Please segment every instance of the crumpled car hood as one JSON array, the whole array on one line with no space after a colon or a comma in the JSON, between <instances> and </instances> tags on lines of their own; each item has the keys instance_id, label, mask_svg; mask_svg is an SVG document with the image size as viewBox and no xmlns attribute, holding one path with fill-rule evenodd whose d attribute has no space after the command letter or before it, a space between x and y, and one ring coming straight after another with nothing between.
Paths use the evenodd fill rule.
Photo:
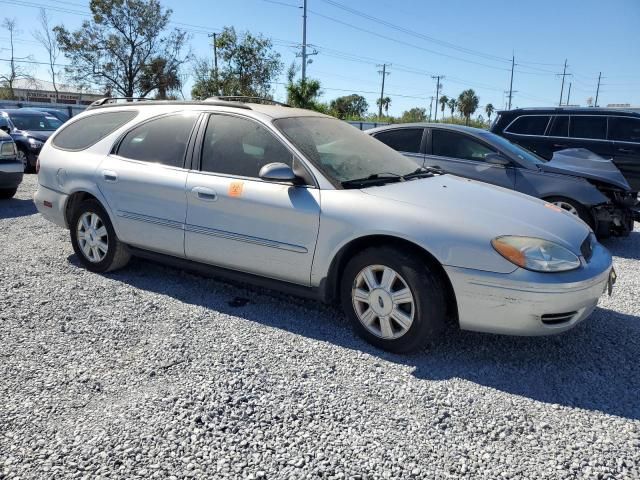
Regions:
<instances>
[{"instance_id":1,"label":"crumpled car hood","mask_svg":"<svg viewBox=\"0 0 640 480\"><path fill-rule=\"evenodd\" d=\"M606 159L584 148L575 148L562 150L555 152L551 160L539 167L545 172L574 175L609 184L625 190L631 190L630 186L620 171L610 159Z\"/></svg>"}]
</instances>

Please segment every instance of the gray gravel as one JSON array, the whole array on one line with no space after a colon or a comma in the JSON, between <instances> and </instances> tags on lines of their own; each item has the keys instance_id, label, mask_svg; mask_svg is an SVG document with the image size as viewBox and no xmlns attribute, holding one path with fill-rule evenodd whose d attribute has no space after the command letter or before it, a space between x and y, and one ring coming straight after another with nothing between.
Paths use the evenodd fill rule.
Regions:
<instances>
[{"instance_id":1,"label":"gray gravel","mask_svg":"<svg viewBox=\"0 0 640 480\"><path fill-rule=\"evenodd\" d=\"M441 343L420 354L398 356L378 351L355 337L338 311L315 303L231 285L139 260L124 270L106 275L91 274L79 267L66 233L36 215L31 199L37 179L27 176L15 200L0 203L0 479L21 478L346 478L640 478L640 232L606 242L614 254L619 281L613 298L603 298L592 319L564 335L544 338L512 338L469 333L452 333Z\"/></svg>"}]
</instances>

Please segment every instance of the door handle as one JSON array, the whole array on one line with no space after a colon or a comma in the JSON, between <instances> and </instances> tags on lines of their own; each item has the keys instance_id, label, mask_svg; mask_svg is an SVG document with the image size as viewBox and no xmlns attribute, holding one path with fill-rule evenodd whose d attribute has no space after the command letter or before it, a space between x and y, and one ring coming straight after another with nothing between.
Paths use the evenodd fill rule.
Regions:
<instances>
[{"instance_id":1,"label":"door handle","mask_svg":"<svg viewBox=\"0 0 640 480\"><path fill-rule=\"evenodd\" d=\"M105 181L114 183L117 182L118 177L116 172L108 170L103 170L102 173L103 177Z\"/></svg>"},{"instance_id":2,"label":"door handle","mask_svg":"<svg viewBox=\"0 0 640 480\"><path fill-rule=\"evenodd\" d=\"M618 148L618 152L623 153L633 153L633 151L632 149L622 148Z\"/></svg>"},{"instance_id":3,"label":"door handle","mask_svg":"<svg viewBox=\"0 0 640 480\"><path fill-rule=\"evenodd\" d=\"M556 148L566 148L569 146L565 144L553 144L553 147Z\"/></svg>"},{"instance_id":4,"label":"door handle","mask_svg":"<svg viewBox=\"0 0 640 480\"><path fill-rule=\"evenodd\" d=\"M216 192L212 189L205 187L194 187L191 191L195 194L198 199L205 201L217 201L217 196Z\"/></svg>"}]
</instances>

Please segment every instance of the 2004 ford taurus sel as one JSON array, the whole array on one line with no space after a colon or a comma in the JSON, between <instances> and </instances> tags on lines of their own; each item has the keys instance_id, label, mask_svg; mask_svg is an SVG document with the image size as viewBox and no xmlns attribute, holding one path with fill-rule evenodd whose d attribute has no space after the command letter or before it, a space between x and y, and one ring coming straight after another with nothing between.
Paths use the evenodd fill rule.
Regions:
<instances>
[{"instance_id":1,"label":"2004 ford taurus sel","mask_svg":"<svg viewBox=\"0 0 640 480\"><path fill-rule=\"evenodd\" d=\"M104 272L125 266L131 255L159 259L283 289L341 303L358 332L371 343L392 351L407 351L420 347L452 320L463 329L518 335L543 335L567 330L588 316L614 278L610 253L599 244L585 223L557 207L519 193L422 168L409 159L344 122L317 113L282 106L211 99L203 102L99 102L67 123L45 145L40 156L39 187L34 197L38 209L46 218L70 230L72 245L79 259L91 271Z\"/></svg>"}]
</instances>

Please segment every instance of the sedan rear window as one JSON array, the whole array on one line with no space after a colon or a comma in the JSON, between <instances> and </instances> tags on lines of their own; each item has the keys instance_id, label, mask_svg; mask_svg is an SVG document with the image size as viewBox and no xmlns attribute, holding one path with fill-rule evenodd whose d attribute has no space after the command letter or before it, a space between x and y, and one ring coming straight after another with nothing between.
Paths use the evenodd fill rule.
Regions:
<instances>
[{"instance_id":1,"label":"sedan rear window","mask_svg":"<svg viewBox=\"0 0 640 480\"><path fill-rule=\"evenodd\" d=\"M527 115L525 116L521 116L514 121L505 131L509 133L528 135L544 135L550 116L540 115Z\"/></svg>"},{"instance_id":2,"label":"sedan rear window","mask_svg":"<svg viewBox=\"0 0 640 480\"><path fill-rule=\"evenodd\" d=\"M69 123L59 132L55 136L52 141L52 146L62 149L76 151L83 150L93 145L131 120L137 115L137 111L119 111L117 112L108 112L91 115Z\"/></svg>"}]
</instances>

